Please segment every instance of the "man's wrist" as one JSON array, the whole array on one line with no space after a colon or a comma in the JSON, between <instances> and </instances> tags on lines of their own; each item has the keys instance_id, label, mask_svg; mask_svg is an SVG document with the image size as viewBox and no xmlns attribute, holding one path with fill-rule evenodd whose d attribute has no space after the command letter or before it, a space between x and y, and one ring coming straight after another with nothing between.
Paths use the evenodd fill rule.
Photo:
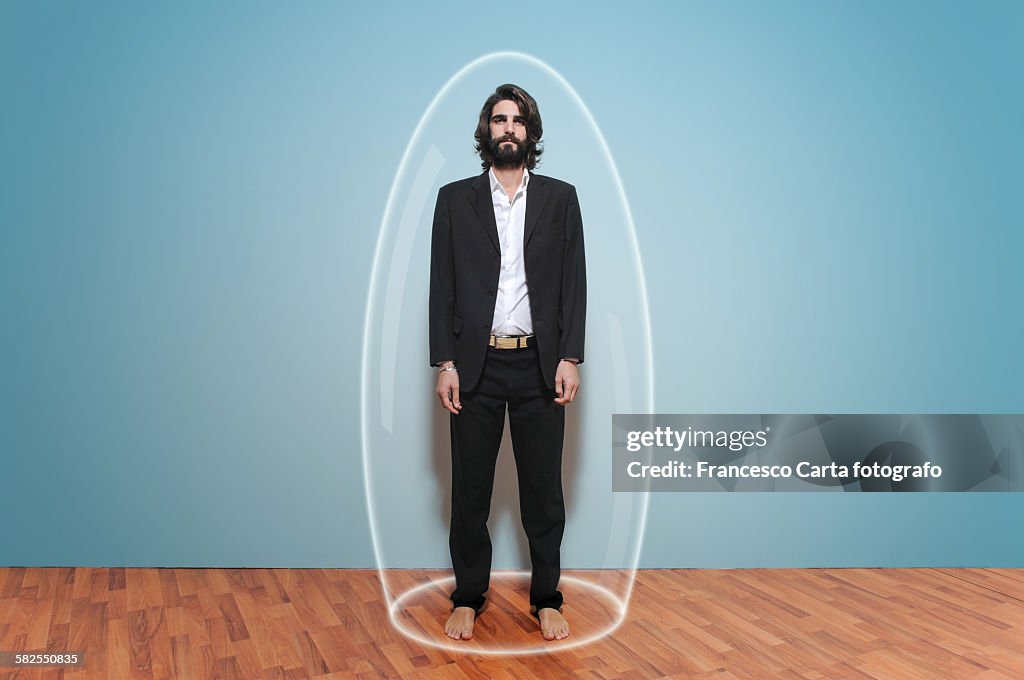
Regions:
<instances>
[{"instance_id":1,"label":"man's wrist","mask_svg":"<svg viewBox=\"0 0 1024 680\"><path fill-rule=\"evenodd\" d=\"M569 357L565 357L561 359L561 361L565 361L571 363L575 365L579 363L579 360L575 358Z\"/></svg>"}]
</instances>

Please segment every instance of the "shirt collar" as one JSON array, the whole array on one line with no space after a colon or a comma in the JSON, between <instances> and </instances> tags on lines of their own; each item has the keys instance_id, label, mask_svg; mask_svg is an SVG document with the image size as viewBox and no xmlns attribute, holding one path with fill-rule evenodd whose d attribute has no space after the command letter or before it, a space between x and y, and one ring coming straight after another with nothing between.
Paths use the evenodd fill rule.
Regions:
<instances>
[{"instance_id":1,"label":"shirt collar","mask_svg":"<svg viewBox=\"0 0 1024 680\"><path fill-rule=\"evenodd\" d=\"M488 171L488 175L492 194L499 190L504 194L504 189L501 185L496 176L492 166ZM529 170L524 167L522 181L519 190L526 191L530 176Z\"/></svg>"}]
</instances>

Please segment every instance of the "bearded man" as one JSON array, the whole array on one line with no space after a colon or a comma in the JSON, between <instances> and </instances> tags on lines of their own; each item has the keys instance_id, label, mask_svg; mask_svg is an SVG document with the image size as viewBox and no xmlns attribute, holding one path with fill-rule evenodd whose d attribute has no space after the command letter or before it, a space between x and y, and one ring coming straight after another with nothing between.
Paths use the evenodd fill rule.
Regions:
<instances>
[{"instance_id":1,"label":"bearded man","mask_svg":"<svg viewBox=\"0 0 1024 680\"><path fill-rule=\"evenodd\" d=\"M586 282L582 219L576 189L566 182L532 173L543 150L540 145L543 129L536 101L519 86L500 85L482 106L475 137L483 173L440 188L433 220L429 296L429 362L439 370L435 391L442 407L450 412L452 467L452 500L449 544L457 586L451 595L453 609L444 629L452 639L469 639L489 586L492 548L487 526L497 457L507 408L518 478L522 523L528 540L532 567L530 605L545 640L564 639L570 630L562 611L563 597L559 591L561 543L565 521L561 468L566 404L573 403L580 385L578 367L584 357Z\"/></svg>"}]
</instances>

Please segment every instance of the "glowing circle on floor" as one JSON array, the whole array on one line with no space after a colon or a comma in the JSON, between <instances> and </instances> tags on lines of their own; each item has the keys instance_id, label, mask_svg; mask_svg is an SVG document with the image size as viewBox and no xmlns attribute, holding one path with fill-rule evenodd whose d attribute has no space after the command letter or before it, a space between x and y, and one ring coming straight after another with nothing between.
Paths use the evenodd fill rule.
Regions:
<instances>
[{"instance_id":1,"label":"glowing circle on floor","mask_svg":"<svg viewBox=\"0 0 1024 680\"><path fill-rule=\"evenodd\" d=\"M560 588L566 595L566 605L562 608L570 627L570 636L561 640L543 640L536 617L528 615L530 626L523 625L521 615L518 622L522 627L515 636L489 629L488 624L495 619L512 622L509 614L528 612L529 571L500 571L492 574L490 593L499 593L503 602L509 602L509 590L520 596L511 600L519 606L512 611L495 612L495 606L490 603L478 617L472 640L455 640L447 637L443 630L443 624L451 610L438 607L438 594L446 597L454 587L454 576L433 579L404 591L390 606L389 615L393 624L401 633L418 642L450 650L495 655L513 655L565 650L584 645L604 637L616 629L625 617L627 606L615 594L598 584L580 576L562 575ZM416 607L433 614L428 622L421 613L418 617L411 611Z\"/></svg>"}]
</instances>

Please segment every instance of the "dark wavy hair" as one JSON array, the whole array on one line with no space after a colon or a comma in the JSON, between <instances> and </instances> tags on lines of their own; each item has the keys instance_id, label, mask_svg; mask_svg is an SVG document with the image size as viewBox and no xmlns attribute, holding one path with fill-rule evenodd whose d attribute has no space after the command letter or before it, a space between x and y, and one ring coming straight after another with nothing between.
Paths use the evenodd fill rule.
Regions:
<instances>
[{"instance_id":1,"label":"dark wavy hair","mask_svg":"<svg viewBox=\"0 0 1024 680\"><path fill-rule=\"evenodd\" d=\"M512 84L503 84L496 88L495 92L488 97L481 110L475 134L475 150L480 154L482 170L487 171L493 164L494 159L490 146L490 119L493 108L499 101L510 100L517 104L521 114L526 120L527 137L525 142L526 150L525 167L532 171L538 163L543 150L540 144L543 131L542 121L537 104L533 97L519 86Z\"/></svg>"}]
</instances>

